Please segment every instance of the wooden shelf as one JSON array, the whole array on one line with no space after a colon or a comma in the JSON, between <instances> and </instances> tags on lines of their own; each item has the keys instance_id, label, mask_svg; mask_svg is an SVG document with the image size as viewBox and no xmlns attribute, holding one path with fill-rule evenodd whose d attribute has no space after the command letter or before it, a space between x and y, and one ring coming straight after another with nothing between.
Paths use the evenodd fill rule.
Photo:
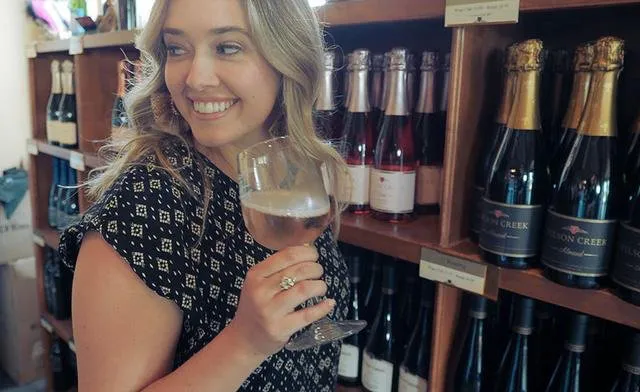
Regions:
<instances>
[{"instance_id":1,"label":"wooden shelf","mask_svg":"<svg viewBox=\"0 0 640 392\"><path fill-rule=\"evenodd\" d=\"M51 325L53 334L54 333L70 345L71 349L75 351L75 348L73 342L72 321L71 319L65 320L57 320L54 316L47 312L44 312L41 316L41 324L44 328L48 330ZM48 322L49 326L45 326Z\"/></svg>"},{"instance_id":2,"label":"wooden shelf","mask_svg":"<svg viewBox=\"0 0 640 392\"><path fill-rule=\"evenodd\" d=\"M58 248L60 239L60 234L55 229L48 227L42 228L34 229L34 235L39 237L43 239L45 245L51 248L56 249Z\"/></svg>"},{"instance_id":3,"label":"wooden shelf","mask_svg":"<svg viewBox=\"0 0 640 392\"><path fill-rule=\"evenodd\" d=\"M72 152L83 154L85 166L92 168L98 167L103 165L104 161L95 154L93 153L83 153L75 149L70 149L63 147L53 145L45 141L41 140L32 140L37 146L38 152L41 153L62 159L69 160Z\"/></svg>"},{"instance_id":4,"label":"wooden shelf","mask_svg":"<svg viewBox=\"0 0 640 392\"><path fill-rule=\"evenodd\" d=\"M94 49L110 47L118 47L133 46L136 34L140 31L136 30L126 30L124 31L118 31L103 33L90 34L69 39L45 41L41 41L36 44L36 53L43 53L69 52L72 40L80 40L83 49Z\"/></svg>"},{"instance_id":5,"label":"wooden shelf","mask_svg":"<svg viewBox=\"0 0 640 392\"><path fill-rule=\"evenodd\" d=\"M635 4L640 3L640 0L521 0L520 4L520 8L522 12L535 11L544 11L566 9L588 8L597 7L604 7L629 4Z\"/></svg>"},{"instance_id":6,"label":"wooden shelf","mask_svg":"<svg viewBox=\"0 0 640 392\"><path fill-rule=\"evenodd\" d=\"M379 22L386 22L412 20L435 18L442 18L444 15L444 0L348 0L334 2L318 8L318 14L322 22L330 26L346 25Z\"/></svg>"}]
</instances>

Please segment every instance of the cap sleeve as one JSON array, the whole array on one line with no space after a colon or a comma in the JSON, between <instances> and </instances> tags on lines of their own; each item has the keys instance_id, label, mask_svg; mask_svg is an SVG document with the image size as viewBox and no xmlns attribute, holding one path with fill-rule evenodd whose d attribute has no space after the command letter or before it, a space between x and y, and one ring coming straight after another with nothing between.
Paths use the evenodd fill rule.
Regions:
<instances>
[{"instance_id":1,"label":"cap sleeve","mask_svg":"<svg viewBox=\"0 0 640 392\"><path fill-rule=\"evenodd\" d=\"M67 228L61 235L59 253L65 265L74 270L82 240L87 232L97 232L122 258L148 287L159 295L174 302L184 311L190 311L194 300L196 274L188 256L190 239L187 234L188 216L182 202L184 193L167 172L143 166L135 166L122 175L104 195L83 217L80 222Z\"/></svg>"}]
</instances>

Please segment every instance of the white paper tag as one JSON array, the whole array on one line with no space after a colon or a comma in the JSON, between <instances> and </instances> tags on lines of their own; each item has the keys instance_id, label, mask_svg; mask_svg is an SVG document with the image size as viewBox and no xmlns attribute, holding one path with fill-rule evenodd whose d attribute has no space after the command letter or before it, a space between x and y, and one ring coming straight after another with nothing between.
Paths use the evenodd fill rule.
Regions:
<instances>
[{"instance_id":1,"label":"white paper tag","mask_svg":"<svg viewBox=\"0 0 640 392\"><path fill-rule=\"evenodd\" d=\"M33 234L33 242L40 247L44 247L45 245L45 239L40 236L36 234Z\"/></svg>"},{"instance_id":2,"label":"white paper tag","mask_svg":"<svg viewBox=\"0 0 640 392\"><path fill-rule=\"evenodd\" d=\"M418 376L411 373L405 368L401 366L399 374L398 388L398 392L428 392L428 384L426 380Z\"/></svg>"},{"instance_id":3,"label":"white paper tag","mask_svg":"<svg viewBox=\"0 0 640 392\"><path fill-rule=\"evenodd\" d=\"M37 141L36 141L32 139L28 139L27 142L27 149L28 153L32 155L37 156L39 152L38 148Z\"/></svg>"},{"instance_id":4,"label":"white paper tag","mask_svg":"<svg viewBox=\"0 0 640 392\"><path fill-rule=\"evenodd\" d=\"M520 0L446 0L445 13L445 27L474 24L472 25L492 23L518 23L519 15Z\"/></svg>"},{"instance_id":5,"label":"white paper tag","mask_svg":"<svg viewBox=\"0 0 640 392\"><path fill-rule=\"evenodd\" d=\"M85 166L84 158L83 154L75 151L71 151L73 152L70 152L70 164L71 168L72 168L79 171L85 171L86 167Z\"/></svg>"},{"instance_id":6,"label":"white paper tag","mask_svg":"<svg viewBox=\"0 0 640 392\"><path fill-rule=\"evenodd\" d=\"M34 41L25 45L25 47L26 57L31 59L32 58L36 58L37 56L37 42Z\"/></svg>"},{"instance_id":7,"label":"white paper tag","mask_svg":"<svg viewBox=\"0 0 640 392\"><path fill-rule=\"evenodd\" d=\"M374 359L369 353L365 352L363 353L362 374L362 384L368 391L375 392L392 392L393 380L393 364L386 361Z\"/></svg>"},{"instance_id":8,"label":"white paper tag","mask_svg":"<svg viewBox=\"0 0 640 392\"><path fill-rule=\"evenodd\" d=\"M83 52L83 41L81 36L73 36L70 39L69 55L75 55L82 54Z\"/></svg>"},{"instance_id":9,"label":"white paper tag","mask_svg":"<svg viewBox=\"0 0 640 392\"><path fill-rule=\"evenodd\" d=\"M371 208L377 211L388 213L407 213L413 211L415 194L415 171L409 172L400 172L371 169L371 201Z\"/></svg>"},{"instance_id":10,"label":"white paper tag","mask_svg":"<svg viewBox=\"0 0 640 392\"><path fill-rule=\"evenodd\" d=\"M363 205L369 204L370 166L362 165L349 165L348 167L352 182L350 198L350 204Z\"/></svg>"},{"instance_id":11,"label":"white paper tag","mask_svg":"<svg viewBox=\"0 0 640 392\"><path fill-rule=\"evenodd\" d=\"M52 326L46 319L42 318L41 317L40 322L41 326L49 333L53 333L53 331L54 331Z\"/></svg>"},{"instance_id":12,"label":"white paper tag","mask_svg":"<svg viewBox=\"0 0 640 392\"><path fill-rule=\"evenodd\" d=\"M339 360L339 369L338 374L343 377L354 379L358 377L358 373L359 357L360 353L358 347L353 345L343 343Z\"/></svg>"},{"instance_id":13,"label":"white paper tag","mask_svg":"<svg viewBox=\"0 0 640 392\"><path fill-rule=\"evenodd\" d=\"M443 254L439 252L426 248L422 248L420 267L420 276L423 278L448 284L480 295L484 294L487 271L487 266L479 263Z\"/></svg>"}]
</instances>

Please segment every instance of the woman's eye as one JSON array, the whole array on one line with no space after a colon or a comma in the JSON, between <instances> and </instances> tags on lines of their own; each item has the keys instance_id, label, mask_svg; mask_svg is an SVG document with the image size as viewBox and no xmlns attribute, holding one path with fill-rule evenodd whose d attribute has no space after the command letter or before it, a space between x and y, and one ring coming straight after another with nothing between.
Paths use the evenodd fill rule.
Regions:
<instances>
[{"instance_id":1,"label":"woman's eye","mask_svg":"<svg viewBox=\"0 0 640 392\"><path fill-rule=\"evenodd\" d=\"M227 55L232 55L237 53L241 51L241 47L239 45L235 44L221 44L216 46L216 51L218 54Z\"/></svg>"},{"instance_id":2,"label":"woman's eye","mask_svg":"<svg viewBox=\"0 0 640 392\"><path fill-rule=\"evenodd\" d=\"M168 45L167 48L167 52L168 56L173 57L182 55L185 53L184 49L174 45Z\"/></svg>"}]
</instances>

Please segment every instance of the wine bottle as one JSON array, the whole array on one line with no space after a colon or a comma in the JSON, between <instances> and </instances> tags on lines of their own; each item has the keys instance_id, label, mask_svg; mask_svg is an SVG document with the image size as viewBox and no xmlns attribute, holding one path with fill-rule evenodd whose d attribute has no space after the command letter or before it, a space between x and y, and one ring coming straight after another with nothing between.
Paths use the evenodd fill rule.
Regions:
<instances>
[{"instance_id":1,"label":"wine bottle","mask_svg":"<svg viewBox=\"0 0 640 392\"><path fill-rule=\"evenodd\" d=\"M59 108L59 136L58 140L60 145L66 148L76 148L78 143L76 107L76 100L74 86L74 63L66 59L62 64L62 75L61 75L63 95L61 98Z\"/></svg>"},{"instance_id":2,"label":"wine bottle","mask_svg":"<svg viewBox=\"0 0 640 392\"><path fill-rule=\"evenodd\" d=\"M444 151L444 147L446 130L448 101L450 84L450 53L446 53L443 60L441 72L443 73L441 83L442 83L440 93L440 101L438 113L438 122L439 135L438 139L440 143L440 150Z\"/></svg>"},{"instance_id":3,"label":"wine bottle","mask_svg":"<svg viewBox=\"0 0 640 392\"><path fill-rule=\"evenodd\" d=\"M371 261L371 265L367 288L365 292L365 319L367 322L367 326L363 332L360 333L364 335L365 342L367 341L367 337L370 331L378 309L377 309L382 293L382 268L383 256L377 253L367 252Z\"/></svg>"},{"instance_id":4,"label":"wine bottle","mask_svg":"<svg viewBox=\"0 0 640 392\"><path fill-rule=\"evenodd\" d=\"M52 282L55 287L55 295L54 299L55 303L55 310L54 317L59 320L68 320L71 316L71 281L72 277L69 276L70 272L64 265L58 253L54 251L53 256Z\"/></svg>"},{"instance_id":5,"label":"wine bottle","mask_svg":"<svg viewBox=\"0 0 640 392\"><path fill-rule=\"evenodd\" d=\"M486 354L484 372L485 376L483 381L486 388L495 385L495 378L497 375L503 353L507 345L510 336L511 328L515 315L515 294L500 289L497 302L487 302L487 307L486 336L485 346L491 348Z\"/></svg>"},{"instance_id":6,"label":"wine bottle","mask_svg":"<svg viewBox=\"0 0 640 392\"><path fill-rule=\"evenodd\" d=\"M621 222L617 241L616 252L611 277L615 287L614 293L622 299L635 305L640 307L640 187L636 186L636 190L633 198L631 204L629 217Z\"/></svg>"},{"instance_id":7,"label":"wine bottle","mask_svg":"<svg viewBox=\"0 0 640 392\"><path fill-rule=\"evenodd\" d=\"M483 197L487 181L496 152L501 145L513 100L513 93L517 77L515 60L516 58L516 44L512 44L507 48L506 52L504 68L505 76L501 98L495 122L488 128L486 137L483 136L484 141L482 150L480 154L480 161L476 167L472 200L473 215L470 224L470 237L475 242L478 242L482 219Z\"/></svg>"},{"instance_id":8,"label":"wine bottle","mask_svg":"<svg viewBox=\"0 0 640 392\"><path fill-rule=\"evenodd\" d=\"M487 386L485 383L485 363L486 339L487 299L480 296L472 295L471 300L468 322L462 338L462 351L456 368L454 380L454 391L459 392L482 392L487 390Z\"/></svg>"},{"instance_id":9,"label":"wine bottle","mask_svg":"<svg viewBox=\"0 0 640 392\"><path fill-rule=\"evenodd\" d=\"M483 199L482 220L479 245L484 251L484 257L486 261L502 267L523 269L528 268L536 261L539 251L540 233L544 216L548 185L547 168L543 156L545 148L540 122L539 99L540 74L543 60L543 46L541 40L528 40L519 44L516 49L516 66L518 74L515 89L514 99L502 141L492 163Z\"/></svg>"},{"instance_id":10,"label":"wine bottle","mask_svg":"<svg viewBox=\"0 0 640 392\"><path fill-rule=\"evenodd\" d=\"M57 220L58 214L57 210L58 202L58 186L60 182L61 175L60 164L61 166L60 158L52 157L53 174L48 199L48 223L51 228L56 228L58 224Z\"/></svg>"},{"instance_id":11,"label":"wine bottle","mask_svg":"<svg viewBox=\"0 0 640 392\"><path fill-rule=\"evenodd\" d=\"M324 52L323 71L323 76L320 88L320 93L315 105L316 116L318 121L317 132L322 139L334 141L339 139L342 135L342 127L337 121L336 108L334 96L335 94L334 88L335 56L334 52L328 50Z\"/></svg>"},{"instance_id":12,"label":"wine bottle","mask_svg":"<svg viewBox=\"0 0 640 392\"><path fill-rule=\"evenodd\" d=\"M416 86L416 73L415 56L412 52L407 52L407 95L408 109L409 113L413 113L415 105L416 95L415 96Z\"/></svg>"},{"instance_id":13,"label":"wine bottle","mask_svg":"<svg viewBox=\"0 0 640 392\"><path fill-rule=\"evenodd\" d=\"M66 225L68 226L74 224L78 220L80 212L79 209L79 204L77 188L76 189L78 183L77 174L76 170L68 166L68 171L69 171L67 176L70 188L67 191L66 196L68 200L67 201L64 213L64 215L66 218Z\"/></svg>"},{"instance_id":14,"label":"wine bottle","mask_svg":"<svg viewBox=\"0 0 640 392\"><path fill-rule=\"evenodd\" d=\"M548 55L549 59L547 69L548 90L543 95L545 98L541 109L542 119L542 126L545 131L547 146L551 152L555 149L559 141L562 129L560 129L561 113L565 112L567 101L566 97L568 92L567 85L567 74L569 70L569 53L563 49L555 49Z\"/></svg>"},{"instance_id":15,"label":"wine bottle","mask_svg":"<svg viewBox=\"0 0 640 392\"><path fill-rule=\"evenodd\" d=\"M384 115L383 122L375 150L374 167L371 171L371 207L374 217L381 220L396 222L407 221L413 219L413 213L415 192L416 162L414 153L412 125L408 110L406 84L407 74L407 50L403 48L394 48L390 56L390 70L389 97Z\"/></svg>"},{"instance_id":16,"label":"wine bottle","mask_svg":"<svg viewBox=\"0 0 640 392\"><path fill-rule=\"evenodd\" d=\"M624 176L625 192L624 196L625 206L624 205L625 210L623 216L627 218L631 210L631 203L635 195L635 192L640 184L640 112L639 112L630 130L630 140L625 159L623 175Z\"/></svg>"},{"instance_id":17,"label":"wine bottle","mask_svg":"<svg viewBox=\"0 0 640 392\"><path fill-rule=\"evenodd\" d=\"M348 337L343 340L339 362L338 379L339 384L349 387L355 387L360 385L360 372L362 368L362 351L365 343L361 334L355 334ZM360 320L364 319L364 299L361 292L361 252L348 246L348 258L347 258L351 287L349 303L348 320Z\"/></svg>"},{"instance_id":18,"label":"wine bottle","mask_svg":"<svg viewBox=\"0 0 640 392\"><path fill-rule=\"evenodd\" d=\"M384 52L383 61L383 86L381 100L381 111L379 119L376 125L377 132L379 136L384 118L384 113L386 109L389 99L390 75L390 71L389 69L391 52Z\"/></svg>"},{"instance_id":19,"label":"wine bottle","mask_svg":"<svg viewBox=\"0 0 640 392\"><path fill-rule=\"evenodd\" d=\"M416 212L424 214L438 214L441 192L441 178L443 159L443 152L439 138L438 120L435 91L436 87L436 76L439 64L438 53L425 51L422 55L420 84L418 104L414 116L415 145L418 157L417 180L416 186L415 207Z\"/></svg>"},{"instance_id":20,"label":"wine bottle","mask_svg":"<svg viewBox=\"0 0 640 392\"><path fill-rule=\"evenodd\" d=\"M59 107L62 94L62 90L60 68L60 62L54 59L51 63L51 90L47 105L47 110L46 133L48 142L55 145L59 144L58 140L59 138L58 134L59 132L58 128L59 120Z\"/></svg>"},{"instance_id":21,"label":"wine bottle","mask_svg":"<svg viewBox=\"0 0 640 392\"><path fill-rule=\"evenodd\" d=\"M636 332L632 335L630 346L626 357L622 365L622 369L610 390L610 392L636 392L640 391L640 333Z\"/></svg>"},{"instance_id":22,"label":"wine bottle","mask_svg":"<svg viewBox=\"0 0 640 392\"><path fill-rule=\"evenodd\" d=\"M45 300L47 312L51 314L56 314L55 305L55 293L53 283L53 275L52 277L53 266L54 250L46 246L45 257L45 262L43 268L43 283Z\"/></svg>"},{"instance_id":23,"label":"wine bottle","mask_svg":"<svg viewBox=\"0 0 640 392\"><path fill-rule=\"evenodd\" d=\"M533 331L535 303L533 299L519 296L516 299L516 311L512 326L512 332L501 360L496 379L495 392L522 392L533 391L532 376L530 365L531 335Z\"/></svg>"},{"instance_id":24,"label":"wine bottle","mask_svg":"<svg viewBox=\"0 0 640 392\"><path fill-rule=\"evenodd\" d=\"M612 37L603 37L596 42L592 80L584 112L577 130L578 134L562 172L547 215L543 244L542 261L545 266L544 273L549 279L566 286L590 289L598 288L608 272L608 264L613 252L613 242L620 199L620 176L616 154L616 136L617 130L616 107L617 84L624 57L624 44L622 40Z\"/></svg>"},{"instance_id":25,"label":"wine bottle","mask_svg":"<svg viewBox=\"0 0 640 392\"><path fill-rule=\"evenodd\" d=\"M416 285L419 274L419 265L411 263L401 263L405 266L401 270L403 283L398 291L397 296L400 299L398 308L399 310L399 343L404 352L406 349L413 330L416 323L416 308L415 303L420 301L417 295L420 291L416 289Z\"/></svg>"},{"instance_id":26,"label":"wine bottle","mask_svg":"<svg viewBox=\"0 0 640 392\"><path fill-rule=\"evenodd\" d=\"M576 313L571 315L567 337L565 341L564 351L558 361L553 373L545 390L547 392L582 392L582 387L581 372L582 366L582 356L586 348L586 338L589 319L587 315Z\"/></svg>"},{"instance_id":27,"label":"wine bottle","mask_svg":"<svg viewBox=\"0 0 640 392\"><path fill-rule=\"evenodd\" d=\"M550 305L539 301L536 305L533 333L531 339L531 358L530 362L531 373L532 391L543 391L550 376L553 370L553 365L552 358L557 358L558 354L557 345L553 338L556 333L554 319L552 316L552 309Z\"/></svg>"},{"instance_id":28,"label":"wine bottle","mask_svg":"<svg viewBox=\"0 0 640 392\"><path fill-rule=\"evenodd\" d=\"M399 352L399 348L397 344L397 315L395 310L396 268L393 262L384 262L383 267L382 295L380 299L376 316L371 329L363 355L362 372L362 384L365 392L391 392L398 381L398 367L396 362Z\"/></svg>"},{"instance_id":29,"label":"wine bottle","mask_svg":"<svg viewBox=\"0 0 640 392\"><path fill-rule=\"evenodd\" d=\"M369 50L359 49L352 53L349 67L351 71L352 87L349 96L350 100L345 118L341 150L349 169L351 181L349 204L349 211L355 214L364 214L369 213L370 195L370 171L373 160L373 126L371 122L368 83L368 76L370 64Z\"/></svg>"},{"instance_id":30,"label":"wine bottle","mask_svg":"<svg viewBox=\"0 0 640 392\"><path fill-rule=\"evenodd\" d=\"M434 292L432 283L426 280L421 280L420 287L421 292L420 301L420 306L417 317L417 321L410 336L403 360L400 365L398 387L398 392L427 392L428 388L428 372L430 367L432 326L433 302Z\"/></svg>"},{"instance_id":31,"label":"wine bottle","mask_svg":"<svg viewBox=\"0 0 640 392\"><path fill-rule=\"evenodd\" d=\"M343 86L341 112L342 124L344 129L344 123L346 119L346 116L350 99L350 95L353 82L353 74L350 65L352 61L352 53L348 53L346 57L345 64L345 69L343 73Z\"/></svg>"},{"instance_id":32,"label":"wine bottle","mask_svg":"<svg viewBox=\"0 0 640 392\"><path fill-rule=\"evenodd\" d=\"M123 127L127 127L129 122L124 104L124 97L126 93L127 73L127 60L122 60L118 62L118 85L116 98L113 104L111 121L112 131Z\"/></svg>"},{"instance_id":33,"label":"wine bottle","mask_svg":"<svg viewBox=\"0 0 640 392\"><path fill-rule=\"evenodd\" d=\"M574 74L572 87L569 101L561 127L562 129L559 140L550 161L549 168L553 189L557 189L560 174L575 140L577 135L577 130L586 102L589 91L591 79L591 69L593 61L594 51L594 47L593 43L585 43L577 47L574 54L573 65Z\"/></svg>"},{"instance_id":34,"label":"wine bottle","mask_svg":"<svg viewBox=\"0 0 640 392\"><path fill-rule=\"evenodd\" d=\"M72 379L65 364L66 360L68 347L62 339L57 336L53 336L51 345L49 358L51 366L52 378L52 385L53 391L60 392L68 391L72 385Z\"/></svg>"},{"instance_id":35,"label":"wine bottle","mask_svg":"<svg viewBox=\"0 0 640 392\"><path fill-rule=\"evenodd\" d=\"M385 58L384 54L374 54L372 62L371 99L372 109L371 114L374 136L373 134L374 146L378 136L378 125L381 120L384 106L382 101L383 97L384 83L384 65Z\"/></svg>"},{"instance_id":36,"label":"wine bottle","mask_svg":"<svg viewBox=\"0 0 640 392\"><path fill-rule=\"evenodd\" d=\"M68 194L71 183L69 178L70 170L69 162L65 160L60 160L60 181L57 190L57 201L56 212L57 216L56 219L58 231L63 231L68 225L68 216L66 215L67 205L69 201Z\"/></svg>"}]
</instances>

